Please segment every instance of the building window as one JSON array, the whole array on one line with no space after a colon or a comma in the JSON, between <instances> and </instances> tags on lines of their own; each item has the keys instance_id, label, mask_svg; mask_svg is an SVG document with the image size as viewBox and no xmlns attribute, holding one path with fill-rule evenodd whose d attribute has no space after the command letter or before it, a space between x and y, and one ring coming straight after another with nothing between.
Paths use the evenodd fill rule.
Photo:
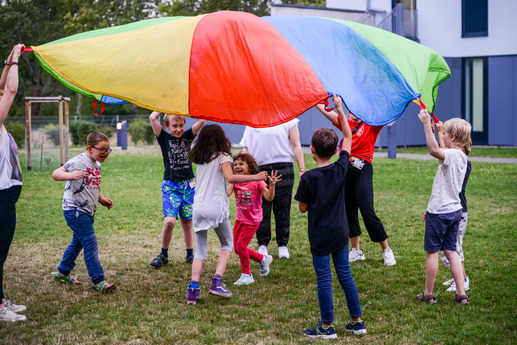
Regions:
<instances>
[{"instance_id":1,"label":"building window","mask_svg":"<svg viewBox=\"0 0 517 345\"><path fill-rule=\"evenodd\" d=\"M488 0L462 0L462 37L484 37L488 36Z\"/></svg>"},{"instance_id":2,"label":"building window","mask_svg":"<svg viewBox=\"0 0 517 345\"><path fill-rule=\"evenodd\" d=\"M488 128L487 105L488 101L487 82L487 59L483 57L478 58L465 58L463 65L463 72L464 77L463 86L464 93L463 98L464 101L463 108L464 119L472 125L472 139L474 143L479 144L485 143L488 133Z\"/></svg>"}]
</instances>

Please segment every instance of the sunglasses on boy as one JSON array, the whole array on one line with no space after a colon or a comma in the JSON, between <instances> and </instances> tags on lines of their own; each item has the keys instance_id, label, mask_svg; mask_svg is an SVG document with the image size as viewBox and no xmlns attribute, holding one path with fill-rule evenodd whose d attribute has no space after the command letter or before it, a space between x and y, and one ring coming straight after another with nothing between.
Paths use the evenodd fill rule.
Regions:
<instances>
[{"instance_id":1,"label":"sunglasses on boy","mask_svg":"<svg viewBox=\"0 0 517 345\"><path fill-rule=\"evenodd\" d=\"M102 149L96 147L92 145L91 147L96 149L100 151L101 154L108 154L112 152L112 148Z\"/></svg>"}]
</instances>

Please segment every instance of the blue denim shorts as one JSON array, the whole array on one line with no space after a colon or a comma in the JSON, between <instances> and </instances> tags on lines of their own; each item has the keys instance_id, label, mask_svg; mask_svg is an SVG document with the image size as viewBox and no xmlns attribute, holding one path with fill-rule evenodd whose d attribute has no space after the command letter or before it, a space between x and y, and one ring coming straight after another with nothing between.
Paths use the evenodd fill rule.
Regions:
<instances>
[{"instance_id":1,"label":"blue denim shorts","mask_svg":"<svg viewBox=\"0 0 517 345\"><path fill-rule=\"evenodd\" d=\"M454 212L443 214L433 214L426 211L425 220L425 230L424 249L428 252L437 252L441 250L447 250L456 251L456 246L457 234L462 215L462 210L460 209Z\"/></svg>"},{"instance_id":2,"label":"blue denim shorts","mask_svg":"<svg viewBox=\"0 0 517 345\"><path fill-rule=\"evenodd\" d=\"M178 214L181 219L192 219L193 204L195 191L193 180L177 181L164 180L161 185L162 193L163 213L164 217L171 217L178 218Z\"/></svg>"}]
</instances>

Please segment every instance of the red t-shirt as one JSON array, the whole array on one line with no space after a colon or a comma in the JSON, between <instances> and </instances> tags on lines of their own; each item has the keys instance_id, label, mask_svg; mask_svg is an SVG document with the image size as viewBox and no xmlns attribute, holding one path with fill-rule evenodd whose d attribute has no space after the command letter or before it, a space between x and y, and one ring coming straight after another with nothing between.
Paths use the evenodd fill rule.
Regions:
<instances>
[{"instance_id":1,"label":"red t-shirt","mask_svg":"<svg viewBox=\"0 0 517 345\"><path fill-rule=\"evenodd\" d=\"M375 143L379 133L383 126L370 126L363 122L357 130L352 136L352 141L351 152L350 157L354 157L365 160L371 164L373 159ZM351 120L347 119L352 132L359 124ZM339 116L337 125L335 125L338 129L342 130Z\"/></svg>"}]
</instances>

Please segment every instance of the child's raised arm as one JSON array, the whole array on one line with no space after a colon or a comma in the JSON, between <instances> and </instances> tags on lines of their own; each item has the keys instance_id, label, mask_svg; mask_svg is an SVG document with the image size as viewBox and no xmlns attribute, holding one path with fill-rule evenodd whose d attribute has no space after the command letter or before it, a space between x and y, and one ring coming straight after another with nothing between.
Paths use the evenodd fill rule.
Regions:
<instances>
[{"instance_id":1,"label":"child's raised arm","mask_svg":"<svg viewBox=\"0 0 517 345\"><path fill-rule=\"evenodd\" d=\"M161 123L160 125L159 118L161 113L155 111L150 114L149 119L151 126L156 137L157 137L160 135L162 128Z\"/></svg>"},{"instance_id":2,"label":"child's raised arm","mask_svg":"<svg viewBox=\"0 0 517 345\"><path fill-rule=\"evenodd\" d=\"M339 116L336 112L332 111L329 111L325 110L325 106L322 104L317 104L316 107L333 125L337 126L338 124L338 116Z\"/></svg>"},{"instance_id":3,"label":"child's raised arm","mask_svg":"<svg viewBox=\"0 0 517 345\"><path fill-rule=\"evenodd\" d=\"M430 120L430 115L426 109L422 109L419 114L419 118L423 125L426 139L426 143L430 154L437 159L442 160L445 158L445 151L439 147L433 132L432 127Z\"/></svg>"},{"instance_id":4,"label":"child's raised arm","mask_svg":"<svg viewBox=\"0 0 517 345\"><path fill-rule=\"evenodd\" d=\"M272 170L271 172L271 176L268 176L269 180L269 190L266 186L262 191L262 194L267 201L271 201L274 199L275 193L275 186L277 182L281 181L281 178L282 174L278 175L277 176L278 171L276 170Z\"/></svg>"},{"instance_id":5,"label":"child's raised arm","mask_svg":"<svg viewBox=\"0 0 517 345\"><path fill-rule=\"evenodd\" d=\"M75 170L70 172L63 167L61 167L57 169L52 173L52 178L57 181L79 180L81 179L85 176L85 172L84 172L80 170Z\"/></svg>"},{"instance_id":6,"label":"child's raised arm","mask_svg":"<svg viewBox=\"0 0 517 345\"><path fill-rule=\"evenodd\" d=\"M333 99L335 107L338 112L341 124L343 136L343 139L341 143L341 151L345 150L349 153L351 152L352 134L347 120L344 113L342 106L342 101L340 96L334 94Z\"/></svg>"},{"instance_id":7,"label":"child's raised arm","mask_svg":"<svg viewBox=\"0 0 517 345\"><path fill-rule=\"evenodd\" d=\"M443 132L443 123L442 121L438 121L440 122L436 123L436 132L438 139L440 149L441 148L445 148L445 144L443 138L444 133Z\"/></svg>"},{"instance_id":8,"label":"child's raised arm","mask_svg":"<svg viewBox=\"0 0 517 345\"><path fill-rule=\"evenodd\" d=\"M201 119L198 119L196 123L192 126L192 132L194 136L196 136L205 124L205 120Z\"/></svg>"}]
</instances>

